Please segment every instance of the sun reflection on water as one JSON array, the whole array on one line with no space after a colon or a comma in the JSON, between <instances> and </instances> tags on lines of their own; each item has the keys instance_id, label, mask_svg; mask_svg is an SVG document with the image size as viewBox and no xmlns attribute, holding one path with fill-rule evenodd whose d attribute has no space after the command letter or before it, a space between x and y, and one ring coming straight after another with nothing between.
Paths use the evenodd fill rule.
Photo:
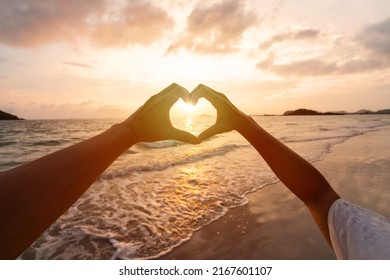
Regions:
<instances>
[{"instance_id":1,"label":"sun reflection on water","mask_svg":"<svg viewBox=\"0 0 390 280\"><path fill-rule=\"evenodd\" d=\"M191 133L194 133L194 127L193 123L194 121L192 116L188 116L185 121L185 130Z\"/></svg>"}]
</instances>

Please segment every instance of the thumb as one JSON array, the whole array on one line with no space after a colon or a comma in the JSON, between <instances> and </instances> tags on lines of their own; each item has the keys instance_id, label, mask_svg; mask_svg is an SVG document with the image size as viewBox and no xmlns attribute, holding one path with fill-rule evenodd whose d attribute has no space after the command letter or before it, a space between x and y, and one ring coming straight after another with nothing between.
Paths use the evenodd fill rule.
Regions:
<instances>
[{"instance_id":1,"label":"thumb","mask_svg":"<svg viewBox=\"0 0 390 280\"><path fill-rule=\"evenodd\" d=\"M197 137L190 133L179 129L174 128L173 132L172 133L172 139L188 143L193 144L198 144L198 140Z\"/></svg>"},{"instance_id":2,"label":"thumb","mask_svg":"<svg viewBox=\"0 0 390 280\"><path fill-rule=\"evenodd\" d=\"M197 138L199 143L202 142L207 139L217 134L222 133L216 124L207 129L201 133L199 135Z\"/></svg>"}]
</instances>

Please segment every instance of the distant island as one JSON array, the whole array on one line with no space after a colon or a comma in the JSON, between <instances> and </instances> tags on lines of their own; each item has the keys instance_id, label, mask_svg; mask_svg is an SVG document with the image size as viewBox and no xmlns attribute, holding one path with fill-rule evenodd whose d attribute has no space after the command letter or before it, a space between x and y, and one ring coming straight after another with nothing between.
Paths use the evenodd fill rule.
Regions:
<instances>
[{"instance_id":1,"label":"distant island","mask_svg":"<svg viewBox=\"0 0 390 280\"><path fill-rule=\"evenodd\" d=\"M0 110L0 120L22 120L24 119L20 118L19 117L6 112Z\"/></svg>"},{"instance_id":2,"label":"distant island","mask_svg":"<svg viewBox=\"0 0 390 280\"><path fill-rule=\"evenodd\" d=\"M385 109L377 111L372 111L365 109L360 110L356 112L347 112L343 111L329 112L319 112L314 110L306 109L299 109L295 110L287 111L282 115L287 116L294 116L315 115L341 115L356 114L360 115L375 114L390 114L390 109Z\"/></svg>"}]
</instances>

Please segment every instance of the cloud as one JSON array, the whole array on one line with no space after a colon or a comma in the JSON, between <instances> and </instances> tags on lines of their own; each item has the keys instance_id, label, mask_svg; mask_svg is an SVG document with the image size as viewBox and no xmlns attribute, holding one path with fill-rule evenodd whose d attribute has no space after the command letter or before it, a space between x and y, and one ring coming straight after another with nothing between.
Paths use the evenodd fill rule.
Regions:
<instances>
[{"instance_id":1,"label":"cloud","mask_svg":"<svg viewBox=\"0 0 390 280\"><path fill-rule=\"evenodd\" d=\"M195 7L187 19L187 25L184 33L180 36L178 40L171 44L167 50L167 53L176 51L180 48L185 48L198 53L222 53L236 51L239 44L242 38L243 33L251 27L259 23L259 19L254 12L246 11L242 1L237 1L231 0L229 1L224 1L208 6L199 5Z\"/></svg>"},{"instance_id":2,"label":"cloud","mask_svg":"<svg viewBox=\"0 0 390 280\"><path fill-rule=\"evenodd\" d=\"M86 68L92 68L92 66L88 64L75 62L67 61L66 61L62 62L62 63L67 65L79 67Z\"/></svg>"},{"instance_id":3,"label":"cloud","mask_svg":"<svg viewBox=\"0 0 390 280\"><path fill-rule=\"evenodd\" d=\"M325 62L319 59L308 59L299 61L295 61L290 63L284 64L275 64L273 55L269 55L266 60L258 63L257 67L264 70L278 74L282 76L315 76L331 74L335 73L337 71L338 67L336 63L329 62Z\"/></svg>"},{"instance_id":4,"label":"cloud","mask_svg":"<svg viewBox=\"0 0 390 280\"><path fill-rule=\"evenodd\" d=\"M70 40L74 40L81 35L85 34L87 30L86 20L93 15L101 15L103 11L103 0L88 0L84 1L72 0L63 1L59 0L37 0L33 1L15 0L7 0L1 1L0 8L0 42L13 47L33 47L57 41Z\"/></svg>"},{"instance_id":5,"label":"cloud","mask_svg":"<svg viewBox=\"0 0 390 280\"><path fill-rule=\"evenodd\" d=\"M366 48L379 54L382 55L390 56L390 17L378 23L368 26L364 29L358 34L356 39L360 43Z\"/></svg>"},{"instance_id":6,"label":"cloud","mask_svg":"<svg viewBox=\"0 0 390 280\"><path fill-rule=\"evenodd\" d=\"M164 30L173 26L173 21L164 11L145 0L126 1L123 6L108 5L109 1L101 0L36 0L32 1L22 0L1 0L0 5L0 43L13 47L29 48L55 42L68 41L72 42L81 39L89 39L96 45L102 47L124 47L134 43L148 44L161 37Z\"/></svg>"},{"instance_id":7,"label":"cloud","mask_svg":"<svg viewBox=\"0 0 390 280\"><path fill-rule=\"evenodd\" d=\"M378 23L370 25L358 32L353 42L353 49L350 57L337 60L333 55L337 53L339 46L335 44L335 49L331 58L325 54L320 57L315 58L298 60L287 63L280 64L276 62L275 55L271 54L264 60L257 63L257 68L283 76L309 76L336 75L353 74L385 69L390 67L390 17ZM314 30L308 29L303 32L289 33L284 33L273 37L259 46L266 48L271 47L274 43L286 40L296 40L316 37L319 33Z\"/></svg>"},{"instance_id":8,"label":"cloud","mask_svg":"<svg viewBox=\"0 0 390 280\"><path fill-rule=\"evenodd\" d=\"M363 59L353 59L349 60L344 63L339 65L338 68L338 72L342 74L347 74L358 73L373 70L381 69L386 68L390 66L386 61L375 58L367 58Z\"/></svg>"},{"instance_id":9,"label":"cloud","mask_svg":"<svg viewBox=\"0 0 390 280\"><path fill-rule=\"evenodd\" d=\"M137 43L145 45L149 44L163 36L166 30L171 29L175 22L170 18L166 12L148 2L136 0L138 1L129 1L126 6L122 10L120 15L117 20L97 24L94 29L91 35L91 41L101 47L125 47L131 44Z\"/></svg>"},{"instance_id":10,"label":"cloud","mask_svg":"<svg viewBox=\"0 0 390 280\"><path fill-rule=\"evenodd\" d=\"M270 55L263 61L256 64L257 68L283 76L313 76L332 75L349 74L362 73L367 71L384 69L390 67L390 62L373 58L355 59L351 59L340 63L333 61L327 61L317 58L293 61L292 63L278 64L274 63L274 56Z\"/></svg>"},{"instance_id":11,"label":"cloud","mask_svg":"<svg viewBox=\"0 0 390 280\"><path fill-rule=\"evenodd\" d=\"M274 44L285 41L291 41L306 40L313 39L317 38L320 33L320 31L315 29L302 29L304 30L299 30L297 31L278 34L273 36L268 40L262 43L258 46L262 49L267 49L273 46Z\"/></svg>"}]
</instances>

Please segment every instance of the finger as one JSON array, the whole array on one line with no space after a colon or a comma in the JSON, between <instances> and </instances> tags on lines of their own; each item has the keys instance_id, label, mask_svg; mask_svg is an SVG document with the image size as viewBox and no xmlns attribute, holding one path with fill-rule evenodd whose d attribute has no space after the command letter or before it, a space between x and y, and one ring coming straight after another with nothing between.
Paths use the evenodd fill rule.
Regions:
<instances>
[{"instance_id":1,"label":"finger","mask_svg":"<svg viewBox=\"0 0 390 280\"><path fill-rule=\"evenodd\" d=\"M176 86L175 82L160 92L150 97L135 113L138 114L140 114L155 103L155 102L168 92L174 87Z\"/></svg>"},{"instance_id":2,"label":"finger","mask_svg":"<svg viewBox=\"0 0 390 280\"><path fill-rule=\"evenodd\" d=\"M193 105L197 105L193 103L191 99L191 96L188 90L185 91L187 92L183 95L185 96L181 96L182 99L185 103Z\"/></svg>"},{"instance_id":3,"label":"finger","mask_svg":"<svg viewBox=\"0 0 390 280\"><path fill-rule=\"evenodd\" d=\"M226 96L223 94L203 84L199 84L192 92L192 94L196 93L197 92L207 91L211 93L217 97L222 99L226 99Z\"/></svg>"},{"instance_id":4,"label":"finger","mask_svg":"<svg viewBox=\"0 0 390 280\"><path fill-rule=\"evenodd\" d=\"M190 94L191 101L194 105L195 104L198 102L198 99L203 97L203 92L208 89L205 85L201 84L199 84L196 88L192 90Z\"/></svg>"},{"instance_id":5,"label":"finger","mask_svg":"<svg viewBox=\"0 0 390 280\"><path fill-rule=\"evenodd\" d=\"M162 97L173 90L174 89L178 87L182 88L181 86L176 83L173 83L167 87L160 92L153 96L157 99Z\"/></svg>"},{"instance_id":6,"label":"finger","mask_svg":"<svg viewBox=\"0 0 390 280\"><path fill-rule=\"evenodd\" d=\"M218 106L217 100L216 99L213 95L213 93L210 88L207 87L202 84L199 84L191 93L191 103L196 104L200 98L204 98L208 100L212 105L213 107L217 108Z\"/></svg>"},{"instance_id":7,"label":"finger","mask_svg":"<svg viewBox=\"0 0 390 280\"><path fill-rule=\"evenodd\" d=\"M226 102L226 97L222 94L202 84L199 84L191 93L191 99L196 105L197 101L201 98L205 98L206 99L217 109L224 103Z\"/></svg>"},{"instance_id":8,"label":"finger","mask_svg":"<svg viewBox=\"0 0 390 280\"><path fill-rule=\"evenodd\" d=\"M217 134L221 133L219 126L218 126L215 124L204 131L197 136L199 143L200 143L209 138Z\"/></svg>"},{"instance_id":9,"label":"finger","mask_svg":"<svg viewBox=\"0 0 390 280\"><path fill-rule=\"evenodd\" d=\"M180 89L185 90L184 88L175 83L173 83L167 87L160 92L152 96L146 101L144 105L147 106L149 106L157 102L163 98L165 96L174 90L178 88L182 88Z\"/></svg>"},{"instance_id":10,"label":"finger","mask_svg":"<svg viewBox=\"0 0 390 280\"><path fill-rule=\"evenodd\" d=\"M179 129L173 128L172 135L172 139L188 143L194 144L198 144L198 140L197 137L190 133Z\"/></svg>"},{"instance_id":11,"label":"finger","mask_svg":"<svg viewBox=\"0 0 390 280\"><path fill-rule=\"evenodd\" d=\"M143 111L150 109L156 106L159 106L161 110L162 109L166 111L182 96L189 95L188 91L184 88L175 83L173 83L162 91L150 97L140 109L139 113L143 113ZM166 103L161 104L161 103L168 95L170 97L166 100Z\"/></svg>"},{"instance_id":12,"label":"finger","mask_svg":"<svg viewBox=\"0 0 390 280\"><path fill-rule=\"evenodd\" d=\"M162 97L160 101L162 102L162 106L164 106L168 108L170 108L177 102L179 98L181 98L186 102L187 102L189 94L188 90L180 86L176 86L169 92Z\"/></svg>"}]
</instances>

